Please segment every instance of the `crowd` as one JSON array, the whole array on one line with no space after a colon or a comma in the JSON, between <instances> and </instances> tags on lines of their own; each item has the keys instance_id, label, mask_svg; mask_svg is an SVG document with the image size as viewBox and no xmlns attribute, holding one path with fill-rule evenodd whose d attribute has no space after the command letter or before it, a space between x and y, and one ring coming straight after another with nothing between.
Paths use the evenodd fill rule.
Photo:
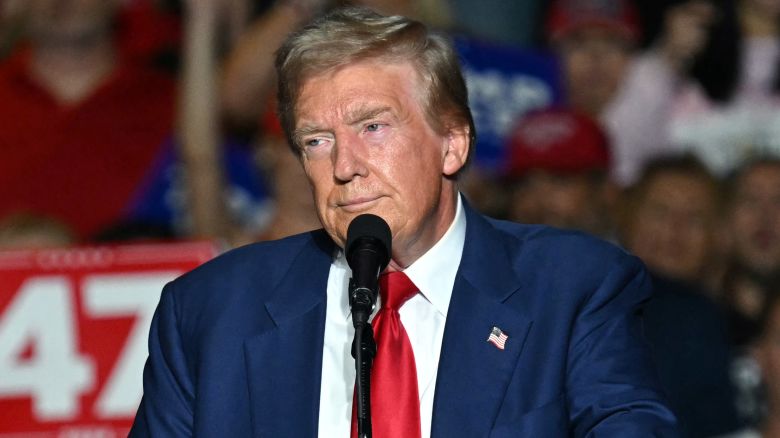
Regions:
<instances>
[{"instance_id":1,"label":"crowd","mask_svg":"<svg viewBox=\"0 0 780 438\"><path fill-rule=\"evenodd\" d=\"M523 52L552 65L555 73L542 78L552 91L509 111L490 113L490 101L477 117L478 156L460 182L467 199L477 208L506 220L545 224L587 232L619 244L645 261L657 290L645 311L645 330L663 383L688 437L743 436L780 437L780 0L543 0L486 2L459 0L356 0L349 3L420 19L457 39L467 65L474 47L489 47L497 53ZM306 180L275 116L273 54L284 37L317 14L345 2L322 0L0 0L0 151L0 248L59 246L145 239L214 238L230 246L278 238L319 227ZM485 113L500 127L499 155L479 159ZM475 100L490 95L484 72L467 77ZM531 71L542 64L504 67L513 75Z\"/></svg>"}]
</instances>

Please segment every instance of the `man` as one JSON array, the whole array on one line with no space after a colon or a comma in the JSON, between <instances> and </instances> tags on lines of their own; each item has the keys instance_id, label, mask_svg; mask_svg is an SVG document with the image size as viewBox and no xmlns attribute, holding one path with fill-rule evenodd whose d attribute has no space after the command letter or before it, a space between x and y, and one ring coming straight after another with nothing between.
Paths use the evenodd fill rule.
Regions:
<instances>
[{"instance_id":1,"label":"man","mask_svg":"<svg viewBox=\"0 0 780 438\"><path fill-rule=\"evenodd\" d=\"M706 289L715 289L717 268L723 255L722 245L718 238L721 227L718 218L721 212L720 186L717 180L694 155L672 155L657 158L649 162L642 172L638 181L625 193L621 210L621 241L628 250L642 259L650 271L668 278L698 285Z\"/></svg>"},{"instance_id":2,"label":"man","mask_svg":"<svg viewBox=\"0 0 780 438\"><path fill-rule=\"evenodd\" d=\"M612 152L611 179L621 186L631 185L636 179L643 165L650 157L667 152L669 148L665 143L656 141L659 133L646 126L657 126L655 119L649 119L646 113L657 113L657 101L665 96L648 93L648 83L655 83L664 72L638 75L636 48L642 33L640 25L640 15L634 0L557 0L551 3L547 21L546 38L552 50L559 57L569 105L600 120L609 136ZM641 100L646 103L644 107L636 102Z\"/></svg>"},{"instance_id":3,"label":"man","mask_svg":"<svg viewBox=\"0 0 780 438\"><path fill-rule=\"evenodd\" d=\"M609 180L611 153L606 135L596 121L581 112L563 108L550 108L526 115L519 122L509 139L506 175L510 183L508 213L509 220L527 223L536 223L588 232L594 235L606 238L611 237L612 231L611 211L617 189Z\"/></svg>"},{"instance_id":4,"label":"man","mask_svg":"<svg viewBox=\"0 0 780 438\"><path fill-rule=\"evenodd\" d=\"M34 0L19 3L20 12L26 16L25 41L0 66L0 115L4 122L0 127L0 148L4 154L0 167L0 221L19 215L38 217L40 221L58 221L71 229L77 240L89 240L103 230L128 217L141 192L147 188L149 173L171 136L174 113L174 83L168 76L138 62L122 49L115 26L121 3L116 0L88 0L70 1Z\"/></svg>"},{"instance_id":5,"label":"man","mask_svg":"<svg viewBox=\"0 0 780 438\"><path fill-rule=\"evenodd\" d=\"M638 181L625 194L621 211L621 240L628 250L642 259L651 274L654 296L644 311L644 331L669 402L686 437L722 436L738 427L734 388L731 383L730 374L733 359L724 316L714 300L715 273L723 253L718 237L721 206L719 183L696 157L689 155L673 155L654 159L645 166Z\"/></svg>"},{"instance_id":6,"label":"man","mask_svg":"<svg viewBox=\"0 0 780 438\"><path fill-rule=\"evenodd\" d=\"M780 273L780 157L764 157L745 164L734 176L729 227L733 242L735 256L740 264L756 277L763 277L767 278Z\"/></svg>"},{"instance_id":7,"label":"man","mask_svg":"<svg viewBox=\"0 0 780 438\"><path fill-rule=\"evenodd\" d=\"M560 58L569 102L572 107L596 117L600 117L619 91L632 57L633 48L640 34L637 12L633 0L557 0L551 4L547 19L546 37L551 47Z\"/></svg>"},{"instance_id":8,"label":"man","mask_svg":"<svg viewBox=\"0 0 780 438\"><path fill-rule=\"evenodd\" d=\"M145 393L131 436L207 436L330 437L350 435L354 370L350 352L352 333L345 291L350 273L342 252L349 223L359 214L372 213L385 218L392 232L391 277L402 273L420 290L397 311L413 352L413 371L400 356L397 367L416 377L415 400L400 400L390 409L372 411L374 426L417 421L413 434L384 434L375 427L375 436L674 436L674 417L661 401L641 337L637 312L649 295L640 263L614 248L584 236L489 220L469 208L458 196L457 176L467 162L474 136L465 87L452 47L419 23L400 17L382 17L360 8L334 11L290 37L277 54L280 119L312 185L318 214L325 230L235 250L170 284L163 293L150 337L150 357L144 373ZM396 416L408 403L420 404L415 418ZM386 360L381 337L376 337L380 346L376 360ZM393 384L401 376L384 376Z\"/></svg>"},{"instance_id":9,"label":"man","mask_svg":"<svg viewBox=\"0 0 780 438\"><path fill-rule=\"evenodd\" d=\"M737 344L744 345L753 339L757 320L765 304L768 287L780 278L780 157L764 156L743 164L731 178L729 190L727 232L731 242L731 255L724 279L722 292L732 314L732 334Z\"/></svg>"}]
</instances>

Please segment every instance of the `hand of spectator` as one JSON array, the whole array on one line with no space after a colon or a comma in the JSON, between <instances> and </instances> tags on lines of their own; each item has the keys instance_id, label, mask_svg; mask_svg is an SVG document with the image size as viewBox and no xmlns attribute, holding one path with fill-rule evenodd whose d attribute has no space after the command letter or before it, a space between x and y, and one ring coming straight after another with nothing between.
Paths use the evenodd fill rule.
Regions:
<instances>
[{"instance_id":1,"label":"hand of spectator","mask_svg":"<svg viewBox=\"0 0 780 438\"><path fill-rule=\"evenodd\" d=\"M666 13L664 27L664 32L659 42L659 50L674 70L681 72L688 68L697 55L702 51L708 40L710 27L716 17L716 9L708 0L691 0L670 8Z\"/></svg>"}]
</instances>

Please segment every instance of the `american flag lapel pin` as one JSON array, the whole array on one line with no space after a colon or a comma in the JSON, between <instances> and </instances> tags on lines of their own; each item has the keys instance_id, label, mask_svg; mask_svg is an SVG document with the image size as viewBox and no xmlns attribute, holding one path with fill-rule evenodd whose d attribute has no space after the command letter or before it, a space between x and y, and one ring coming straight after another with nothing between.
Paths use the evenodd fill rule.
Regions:
<instances>
[{"instance_id":1,"label":"american flag lapel pin","mask_svg":"<svg viewBox=\"0 0 780 438\"><path fill-rule=\"evenodd\" d=\"M502 350L506 349L505 348L505 344L508 339L508 335L499 328L494 326L492 329L487 341L491 343L496 347Z\"/></svg>"}]
</instances>

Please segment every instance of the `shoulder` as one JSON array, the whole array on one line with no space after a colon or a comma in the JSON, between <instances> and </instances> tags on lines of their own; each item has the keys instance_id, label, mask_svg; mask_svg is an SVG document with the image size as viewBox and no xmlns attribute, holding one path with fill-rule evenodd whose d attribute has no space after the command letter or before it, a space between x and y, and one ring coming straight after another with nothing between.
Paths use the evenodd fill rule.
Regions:
<instances>
[{"instance_id":1,"label":"shoulder","mask_svg":"<svg viewBox=\"0 0 780 438\"><path fill-rule=\"evenodd\" d=\"M712 349L712 343L726 344L726 337L725 314L715 301L706 295L707 292L693 285L660 277L656 275L651 275L654 292L654 299L647 305L644 316L645 324L648 335L657 335L660 341L671 332L684 333L689 333L685 340L696 339L696 345L690 345L696 349L706 344L708 349Z\"/></svg>"},{"instance_id":2,"label":"shoulder","mask_svg":"<svg viewBox=\"0 0 780 438\"><path fill-rule=\"evenodd\" d=\"M656 292L656 301L658 306L663 308L668 307L687 311L692 310L700 310L708 314L719 314L721 311L716 302L709 297L710 292L697 285L664 277L654 273L651 276L653 285Z\"/></svg>"},{"instance_id":3,"label":"shoulder","mask_svg":"<svg viewBox=\"0 0 780 438\"><path fill-rule=\"evenodd\" d=\"M550 226L521 224L487 218L488 222L495 231L503 236L501 240L508 249L510 258L515 269L526 274L529 270L546 272L546 275L555 274L559 275L576 274L580 282L589 278L597 281L616 268L624 269L634 274L643 271L643 265L637 258L615 244L582 232L554 228Z\"/></svg>"},{"instance_id":4,"label":"shoulder","mask_svg":"<svg viewBox=\"0 0 780 438\"><path fill-rule=\"evenodd\" d=\"M228 299L232 296L250 291L254 294L262 294L270 290L294 265L294 260L302 253L308 251L328 251L329 238L321 229L273 241L254 243L231 250L207 262L173 281L169 287L176 301L192 302L194 301L203 302Z\"/></svg>"},{"instance_id":5,"label":"shoulder","mask_svg":"<svg viewBox=\"0 0 780 438\"><path fill-rule=\"evenodd\" d=\"M562 312L569 312L573 317L587 302L597 306L616 299L622 302L625 307L632 307L649 299L651 289L643 264L635 257L615 245L584 233L543 226L521 224L492 219L478 214L470 214L468 218L466 242L461 266L464 277L484 288L499 288L503 290L515 290L508 302L519 309Z\"/></svg>"}]
</instances>

